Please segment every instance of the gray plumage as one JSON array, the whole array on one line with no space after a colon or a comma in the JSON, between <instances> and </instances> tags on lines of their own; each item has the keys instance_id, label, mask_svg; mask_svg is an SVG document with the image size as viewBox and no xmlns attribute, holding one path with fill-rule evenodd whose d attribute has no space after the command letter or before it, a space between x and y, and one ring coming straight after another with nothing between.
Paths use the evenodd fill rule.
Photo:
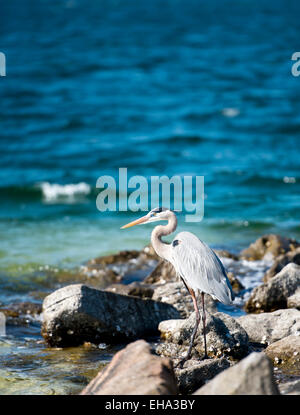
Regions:
<instances>
[{"instance_id":1,"label":"gray plumage","mask_svg":"<svg viewBox=\"0 0 300 415\"><path fill-rule=\"evenodd\" d=\"M165 226L159 225L154 228L151 235L151 242L154 249L159 256L171 263L184 282L193 299L193 303L196 314L196 323L192 334L189 348L185 357L181 360L180 364L183 364L186 360L190 358L193 345L200 319L200 315L196 295L197 291L200 291L202 300L202 315L205 357L207 359L206 330L206 318L204 302L204 293L208 294L223 303L229 305L234 300L234 295L224 267L221 261L212 249L208 246L195 235L189 232L182 232L178 233L171 244L167 244L161 240L162 236L166 236L175 231L177 224L177 219L175 213L166 208L154 208L147 215L124 226L121 228L127 228L135 225L157 221L165 220L169 222Z\"/></svg>"},{"instance_id":2,"label":"gray plumage","mask_svg":"<svg viewBox=\"0 0 300 415\"><path fill-rule=\"evenodd\" d=\"M214 298L225 304L229 304L233 301L234 297L231 286L222 263L213 250L202 241L197 238L197 236L189 232L181 232L173 239L179 241L175 246L171 243L172 253L170 261L179 275L183 278L187 285L195 291L197 290L209 294Z\"/></svg>"}]
</instances>

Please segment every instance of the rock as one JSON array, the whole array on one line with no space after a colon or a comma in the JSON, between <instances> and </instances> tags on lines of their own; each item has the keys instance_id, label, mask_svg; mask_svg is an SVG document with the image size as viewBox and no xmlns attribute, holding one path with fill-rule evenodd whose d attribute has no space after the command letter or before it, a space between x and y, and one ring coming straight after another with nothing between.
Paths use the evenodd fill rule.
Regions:
<instances>
[{"instance_id":1,"label":"rock","mask_svg":"<svg viewBox=\"0 0 300 415\"><path fill-rule=\"evenodd\" d=\"M219 257L228 258L235 260L238 260L238 256L226 250L220 250L214 249L214 251Z\"/></svg>"},{"instance_id":2,"label":"rock","mask_svg":"<svg viewBox=\"0 0 300 415\"><path fill-rule=\"evenodd\" d=\"M230 283L234 292L237 293L238 293L244 289L246 289L245 288L241 282L239 281L237 277L236 278L232 272L228 272L227 275Z\"/></svg>"},{"instance_id":3,"label":"rock","mask_svg":"<svg viewBox=\"0 0 300 415\"><path fill-rule=\"evenodd\" d=\"M108 272L108 270L115 273L117 277L108 284L102 284L100 288L104 288L113 283L124 281L128 282L145 278L155 267L157 263L157 260L150 247L145 247L142 251L132 250L122 251L116 254L108 255L89 260L86 265L82 267L82 270L89 275L96 275L102 271Z\"/></svg>"},{"instance_id":4,"label":"rock","mask_svg":"<svg viewBox=\"0 0 300 415\"><path fill-rule=\"evenodd\" d=\"M248 334L250 342L266 344L270 344L290 335L300 333L300 311L296 309L287 309L283 310L278 310L270 313L250 314L243 316L237 318L238 323L245 329Z\"/></svg>"},{"instance_id":5,"label":"rock","mask_svg":"<svg viewBox=\"0 0 300 415\"><path fill-rule=\"evenodd\" d=\"M263 236L259 238L246 249L241 252L239 256L241 259L252 260L258 260L262 259L267 256L270 258L275 258L289 251L297 248L300 244L294 239L283 237L279 235L271 234L263 235Z\"/></svg>"},{"instance_id":6,"label":"rock","mask_svg":"<svg viewBox=\"0 0 300 415\"><path fill-rule=\"evenodd\" d=\"M25 301L27 302L14 303L6 305L2 305L0 308L0 314L5 314L5 324L12 326L28 326L34 320L39 323L40 319L40 315L42 311L42 307L41 304L34 303Z\"/></svg>"},{"instance_id":7,"label":"rock","mask_svg":"<svg viewBox=\"0 0 300 415\"><path fill-rule=\"evenodd\" d=\"M166 358L161 358L152 354L149 346L144 340L140 340L128 345L114 356L110 364L91 381L81 393L81 395L173 395L178 392L171 360Z\"/></svg>"},{"instance_id":8,"label":"rock","mask_svg":"<svg viewBox=\"0 0 300 415\"><path fill-rule=\"evenodd\" d=\"M199 361L192 359L185 362L183 368L175 368L175 374L180 394L190 394L200 387L204 385L206 381L210 380L222 371L230 367L230 363L227 359L223 357L224 358L211 359L207 359Z\"/></svg>"},{"instance_id":9,"label":"rock","mask_svg":"<svg viewBox=\"0 0 300 415\"><path fill-rule=\"evenodd\" d=\"M293 372L300 374L300 331L297 335L291 335L273 343L264 350L268 357L272 359L275 365L280 365L281 368L284 367L286 371Z\"/></svg>"},{"instance_id":10,"label":"rock","mask_svg":"<svg viewBox=\"0 0 300 415\"><path fill-rule=\"evenodd\" d=\"M245 311L250 312L273 311L277 309L282 309L287 308L287 302L288 298L296 293L296 291L300 285L300 266L293 263L290 263L283 268L278 274L267 282L255 288L245 305Z\"/></svg>"},{"instance_id":11,"label":"rock","mask_svg":"<svg viewBox=\"0 0 300 415\"><path fill-rule=\"evenodd\" d=\"M87 262L88 267L89 266L100 265L108 265L118 263L122 263L127 262L132 259L136 259L141 253L140 251L136 250L125 250L117 253L118 254L114 254L98 257L93 259Z\"/></svg>"},{"instance_id":12,"label":"rock","mask_svg":"<svg viewBox=\"0 0 300 415\"><path fill-rule=\"evenodd\" d=\"M264 277L264 282L267 282L282 270L286 265L290 263L294 263L298 265L300 265L300 247L299 247L295 249L295 250L287 252L286 254L281 255L275 259L275 261L273 264L266 273Z\"/></svg>"},{"instance_id":13,"label":"rock","mask_svg":"<svg viewBox=\"0 0 300 415\"><path fill-rule=\"evenodd\" d=\"M152 272L144 279L144 283L153 284L163 284L167 282L174 282L179 280L179 279L176 274L176 272L174 268L171 263L168 262L163 260L160 260L159 262Z\"/></svg>"},{"instance_id":14,"label":"rock","mask_svg":"<svg viewBox=\"0 0 300 415\"><path fill-rule=\"evenodd\" d=\"M300 309L300 287L299 287L294 294L288 297L287 300L287 308L295 308Z\"/></svg>"},{"instance_id":15,"label":"rock","mask_svg":"<svg viewBox=\"0 0 300 415\"><path fill-rule=\"evenodd\" d=\"M13 303L6 306L0 308L0 312L4 313L6 317L18 317L21 315L31 315L33 316L38 315L42 312L42 308L41 304L34 303L28 302L21 302L19 303Z\"/></svg>"},{"instance_id":16,"label":"rock","mask_svg":"<svg viewBox=\"0 0 300 415\"><path fill-rule=\"evenodd\" d=\"M106 291L108 291L124 295L131 295L136 297L145 298L152 298L154 291L154 290L151 285L135 281L135 282L132 283L127 285L123 284L113 284L106 288Z\"/></svg>"},{"instance_id":17,"label":"rock","mask_svg":"<svg viewBox=\"0 0 300 415\"><path fill-rule=\"evenodd\" d=\"M224 313L218 312L213 315L206 311L206 335L208 356L215 357L219 357L225 355L238 359L244 357L248 352L248 336L246 332L234 318ZM170 357L176 358L184 356L187 352L190 341L191 335L195 325L195 311L187 320L176 320L162 321L158 328L161 333L161 337L165 342L158 345L156 349L157 353ZM200 322L191 355L195 358L203 357L204 351L203 329L202 322ZM170 342L172 345L170 348Z\"/></svg>"},{"instance_id":18,"label":"rock","mask_svg":"<svg viewBox=\"0 0 300 415\"><path fill-rule=\"evenodd\" d=\"M169 282L165 284L154 286L154 292L152 298L153 300L158 301L164 302L173 305L180 313L182 318L187 318L194 310L193 304L191 296L186 289L182 281L178 282ZM205 305L207 310L211 312L217 311L216 303L210 295L205 294ZM201 307L201 303L198 297L199 308Z\"/></svg>"},{"instance_id":19,"label":"rock","mask_svg":"<svg viewBox=\"0 0 300 415\"><path fill-rule=\"evenodd\" d=\"M273 372L273 368L271 363L264 353L259 353L253 352L237 364L227 369L215 377L205 385L196 391L194 395L278 395L280 393L274 379Z\"/></svg>"},{"instance_id":20,"label":"rock","mask_svg":"<svg viewBox=\"0 0 300 415\"><path fill-rule=\"evenodd\" d=\"M288 395L300 395L300 379L297 379L292 381L283 383L284 384L279 384L279 389L281 394Z\"/></svg>"},{"instance_id":21,"label":"rock","mask_svg":"<svg viewBox=\"0 0 300 415\"><path fill-rule=\"evenodd\" d=\"M160 321L170 318L179 318L179 312L171 305L150 300L146 300L131 296L125 296L110 292L94 289L81 284L75 284L59 289L45 298L43 305L43 319L42 334L49 345L61 347L81 344L85 342L100 343L116 343L130 340L156 333Z\"/></svg>"}]
</instances>

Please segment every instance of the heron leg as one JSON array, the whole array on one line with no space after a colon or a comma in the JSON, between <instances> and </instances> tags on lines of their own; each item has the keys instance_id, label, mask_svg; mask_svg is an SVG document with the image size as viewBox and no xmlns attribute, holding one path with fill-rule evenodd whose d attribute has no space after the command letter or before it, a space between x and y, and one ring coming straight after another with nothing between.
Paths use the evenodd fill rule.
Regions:
<instances>
[{"instance_id":1,"label":"heron leg","mask_svg":"<svg viewBox=\"0 0 300 415\"><path fill-rule=\"evenodd\" d=\"M181 360L179 362L175 367L181 366L179 367L182 367L184 363L184 362L190 359L193 346L195 337L197 332L198 327L200 322L200 315L197 302L196 296L194 290L190 289L192 288L187 287L192 297L193 301L194 308L196 313L196 323L194 328L192 334L190 342L188 351L186 356Z\"/></svg>"},{"instance_id":2,"label":"heron leg","mask_svg":"<svg viewBox=\"0 0 300 415\"><path fill-rule=\"evenodd\" d=\"M206 317L204 301L204 292L201 292L202 306L202 317L203 327L204 345L204 351L205 349L204 359L208 358L207 351L206 334Z\"/></svg>"}]
</instances>

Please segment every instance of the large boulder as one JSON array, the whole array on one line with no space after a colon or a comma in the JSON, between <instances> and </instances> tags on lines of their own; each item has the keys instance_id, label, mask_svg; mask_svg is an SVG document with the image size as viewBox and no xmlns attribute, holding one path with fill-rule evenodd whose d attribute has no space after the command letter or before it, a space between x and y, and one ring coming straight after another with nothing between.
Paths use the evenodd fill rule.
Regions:
<instances>
[{"instance_id":1,"label":"large boulder","mask_svg":"<svg viewBox=\"0 0 300 415\"><path fill-rule=\"evenodd\" d=\"M81 344L85 342L100 343L112 343L128 341L156 333L159 324L162 320L180 317L179 312L171 305L137 297L123 295L91 288L81 284L75 284L59 289L45 298L43 305L43 317L42 334L49 345L62 347Z\"/></svg>"},{"instance_id":2,"label":"large boulder","mask_svg":"<svg viewBox=\"0 0 300 415\"><path fill-rule=\"evenodd\" d=\"M286 265L290 263L294 263L298 265L300 265L300 247L299 247L294 250L286 253L277 257L275 260L273 264L269 269L264 276L264 282L267 282L282 270Z\"/></svg>"},{"instance_id":3,"label":"large boulder","mask_svg":"<svg viewBox=\"0 0 300 415\"><path fill-rule=\"evenodd\" d=\"M300 311L296 309L285 309L268 313L254 314L250 314L236 318L237 320L247 333L249 337L249 341L255 343L270 344L290 335L294 334L296 335L300 333Z\"/></svg>"},{"instance_id":4,"label":"large boulder","mask_svg":"<svg viewBox=\"0 0 300 415\"><path fill-rule=\"evenodd\" d=\"M267 257L271 259L278 257L278 256L296 248L300 245L295 239L283 237L279 235L273 234L264 235L259 238L246 249L242 250L239 256L241 259L252 260L259 260Z\"/></svg>"},{"instance_id":5,"label":"large boulder","mask_svg":"<svg viewBox=\"0 0 300 415\"><path fill-rule=\"evenodd\" d=\"M231 356L238 359L244 357L248 352L248 336L246 332L234 318L224 313L218 312L213 315L206 311L206 335L208 356L213 357L219 357L223 355ZM176 320L162 321L159 325L159 330L161 333L161 338L166 341L158 345L156 349L157 353L177 359L184 356L187 352L190 343L190 339L195 325L195 311L187 320ZM203 356L204 352L203 327L201 321L195 338L194 345L192 352L192 357L198 359Z\"/></svg>"},{"instance_id":6,"label":"large boulder","mask_svg":"<svg viewBox=\"0 0 300 415\"><path fill-rule=\"evenodd\" d=\"M219 374L206 384L195 392L195 395L280 395L279 391L273 375L273 370L272 363L264 353L259 353L253 352L237 364L227 369Z\"/></svg>"},{"instance_id":7,"label":"large boulder","mask_svg":"<svg viewBox=\"0 0 300 415\"><path fill-rule=\"evenodd\" d=\"M174 395L178 392L172 364L170 359L158 357L152 354L150 347L144 340L140 340L128 345L114 356L110 364L95 377L85 388L80 395Z\"/></svg>"},{"instance_id":8,"label":"large boulder","mask_svg":"<svg viewBox=\"0 0 300 415\"><path fill-rule=\"evenodd\" d=\"M267 282L255 288L245 305L245 309L249 312L274 311L274 310L287 308L289 297L294 295L300 286L300 266L294 263L290 263L283 268L278 274Z\"/></svg>"}]
</instances>

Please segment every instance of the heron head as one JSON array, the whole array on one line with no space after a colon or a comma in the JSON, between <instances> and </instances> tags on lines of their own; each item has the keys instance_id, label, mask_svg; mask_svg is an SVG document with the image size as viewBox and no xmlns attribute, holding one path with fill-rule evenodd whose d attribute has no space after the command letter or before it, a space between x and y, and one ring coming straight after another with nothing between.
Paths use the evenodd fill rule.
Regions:
<instances>
[{"instance_id":1,"label":"heron head","mask_svg":"<svg viewBox=\"0 0 300 415\"><path fill-rule=\"evenodd\" d=\"M137 225L153 222L164 220L168 220L171 213L170 209L165 208L161 207L158 207L148 212L148 214L123 226L120 228L123 229L128 228Z\"/></svg>"}]
</instances>

